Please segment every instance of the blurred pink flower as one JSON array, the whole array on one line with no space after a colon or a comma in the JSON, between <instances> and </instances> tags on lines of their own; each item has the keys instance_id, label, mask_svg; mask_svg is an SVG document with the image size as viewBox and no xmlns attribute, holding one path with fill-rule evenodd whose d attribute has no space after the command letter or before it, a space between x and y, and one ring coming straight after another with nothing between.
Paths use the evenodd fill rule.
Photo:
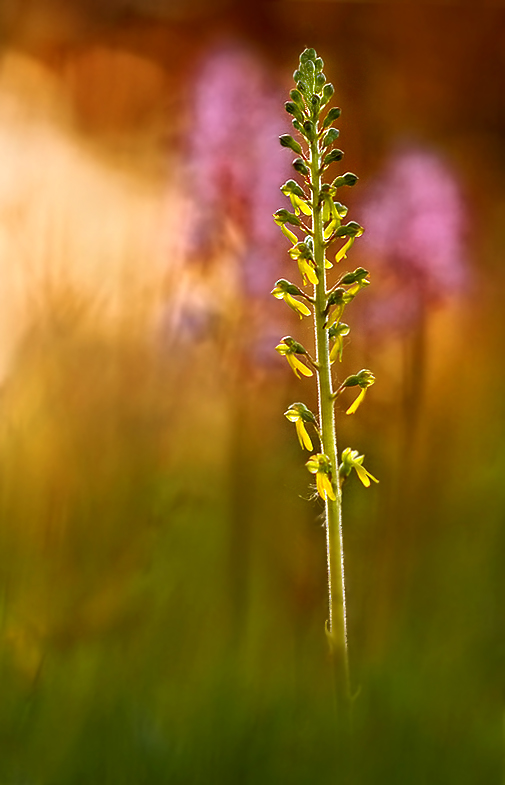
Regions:
<instances>
[{"instance_id":1,"label":"blurred pink flower","mask_svg":"<svg viewBox=\"0 0 505 785\"><path fill-rule=\"evenodd\" d=\"M415 321L427 307L443 303L462 291L468 278L464 244L467 219L465 206L457 180L448 163L438 154L429 150L413 147L403 147L394 153L369 188L369 194L362 203L359 216L366 230L362 243L362 250L372 258L370 268L377 270L386 291L372 303L368 303L367 318L372 327L401 327Z\"/></svg>"},{"instance_id":2,"label":"blurred pink flower","mask_svg":"<svg viewBox=\"0 0 505 785\"><path fill-rule=\"evenodd\" d=\"M212 245L219 241L225 223L231 220L239 232L243 250L238 267L240 281L249 295L261 297L269 293L273 283L281 275L286 256L286 243L272 220L272 213L282 205L284 198L279 191L280 186L290 175L290 159L280 147L277 139L286 129L287 122L282 107L282 97L274 88L274 81L258 57L237 44L231 44L210 51L198 72L192 103L193 111L188 152L191 190L196 200L189 236L189 256L204 256Z\"/></svg>"}]
</instances>

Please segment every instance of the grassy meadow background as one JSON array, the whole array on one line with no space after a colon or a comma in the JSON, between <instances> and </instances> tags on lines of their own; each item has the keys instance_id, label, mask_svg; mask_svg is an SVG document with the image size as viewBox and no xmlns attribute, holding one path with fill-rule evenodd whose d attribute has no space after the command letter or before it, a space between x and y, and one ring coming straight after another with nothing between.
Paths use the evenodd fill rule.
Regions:
<instances>
[{"instance_id":1,"label":"grassy meadow background","mask_svg":"<svg viewBox=\"0 0 505 785\"><path fill-rule=\"evenodd\" d=\"M505 280L505 6L497 4L281 0L269 2L75 2L3 0L0 14L0 785L168 785L349 783L360 785L504 785L505 325L503 295ZM336 88L345 166L361 179L344 197L352 219L371 227L349 256L349 270L363 263L374 283L346 315L353 329L341 373L371 367L378 379L355 418L339 417L339 444L359 449L380 484L365 491L353 477L346 486L344 508L350 658L355 701L353 769L345 767L324 632L326 605L324 529L293 428L281 414L292 401L315 402L311 380L298 381L272 348L286 332L308 341L308 329L268 294L276 278L296 275L270 214L284 203L277 186L290 176L289 155L276 140L291 125L281 109L302 47L315 45Z\"/></svg>"}]
</instances>

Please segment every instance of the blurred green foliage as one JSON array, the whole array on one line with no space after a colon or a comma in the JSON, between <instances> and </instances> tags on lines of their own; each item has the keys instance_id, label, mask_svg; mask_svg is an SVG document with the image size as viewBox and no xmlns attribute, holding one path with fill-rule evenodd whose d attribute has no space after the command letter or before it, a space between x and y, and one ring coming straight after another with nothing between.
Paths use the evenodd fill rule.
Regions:
<instances>
[{"instance_id":1,"label":"blurred green foliage","mask_svg":"<svg viewBox=\"0 0 505 785\"><path fill-rule=\"evenodd\" d=\"M503 642L498 598L503 587L502 565L505 453L496 432L504 427L500 395L485 404L496 408L493 421L479 414L478 389L435 373L427 387L410 459L397 462L401 445L401 389L370 403L365 450L382 483L373 493L361 494L353 477L346 502L346 538L352 675L356 689L354 771L343 772L323 629L326 600L323 528L315 518L319 502L308 500L307 480L289 424L279 415L293 394L287 374L258 375L211 339L188 352L174 347L163 356L132 329L111 337L88 322L62 326L53 321L38 325L27 338L3 395L0 437L1 623L0 781L8 783L197 783L230 782L475 783L499 782ZM464 358L464 347L453 342L453 363ZM463 368L464 383L474 377Z\"/></svg>"}]
</instances>

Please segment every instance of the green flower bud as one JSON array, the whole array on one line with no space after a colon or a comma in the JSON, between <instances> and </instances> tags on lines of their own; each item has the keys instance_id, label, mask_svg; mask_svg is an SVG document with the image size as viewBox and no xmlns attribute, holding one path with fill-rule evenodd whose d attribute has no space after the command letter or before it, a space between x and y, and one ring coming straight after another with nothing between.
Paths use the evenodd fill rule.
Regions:
<instances>
[{"instance_id":1,"label":"green flower bud","mask_svg":"<svg viewBox=\"0 0 505 785\"><path fill-rule=\"evenodd\" d=\"M305 422L316 423L315 417L311 410L304 404L300 402L297 402L290 405L284 415L289 419L301 418Z\"/></svg>"},{"instance_id":2,"label":"green flower bud","mask_svg":"<svg viewBox=\"0 0 505 785\"><path fill-rule=\"evenodd\" d=\"M339 176L332 181L332 186L337 188L345 185L350 186L354 186L358 180L358 177L352 173L348 172L343 175Z\"/></svg>"},{"instance_id":3,"label":"green flower bud","mask_svg":"<svg viewBox=\"0 0 505 785\"><path fill-rule=\"evenodd\" d=\"M360 236L364 230L356 221L352 221L338 228L335 233L335 237L355 237Z\"/></svg>"},{"instance_id":4,"label":"green flower bud","mask_svg":"<svg viewBox=\"0 0 505 785\"><path fill-rule=\"evenodd\" d=\"M322 142L322 146L323 148L327 147L335 142L339 138L339 133L338 129L334 128L330 128L323 137Z\"/></svg>"},{"instance_id":5,"label":"green flower bud","mask_svg":"<svg viewBox=\"0 0 505 785\"><path fill-rule=\"evenodd\" d=\"M352 375L348 377L347 377L345 381L342 383L342 387L348 387L359 386L359 380L357 375Z\"/></svg>"},{"instance_id":6,"label":"green flower bud","mask_svg":"<svg viewBox=\"0 0 505 785\"><path fill-rule=\"evenodd\" d=\"M365 389L373 385L375 381L375 377L373 373L367 369L363 369L356 374L350 376L342 383L341 387L347 387L358 386Z\"/></svg>"},{"instance_id":7,"label":"green flower bud","mask_svg":"<svg viewBox=\"0 0 505 785\"><path fill-rule=\"evenodd\" d=\"M315 79L315 85L318 90L319 90L324 87L324 86L326 82L326 78L324 74L322 73L317 73ZM327 102L326 100L325 103Z\"/></svg>"},{"instance_id":8,"label":"green flower bud","mask_svg":"<svg viewBox=\"0 0 505 785\"><path fill-rule=\"evenodd\" d=\"M300 55L300 63L306 64L307 62L316 60L317 54L314 48L306 48Z\"/></svg>"},{"instance_id":9,"label":"green flower bud","mask_svg":"<svg viewBox=\"0 0 505 785\"><path fill-rule=\"evenodd\" d=\"M359 266L355 271L346 273L339 281L339 284L346 285L350 285L354 284L358 282L364 282L364 279L370 274L367 270Z\"/></svg>"},{"instance_id":10,"label":"green flower bud","mask_svg":"<svg viewBox=\"0 0 505 785\"><path fill-rule=\"evenodd\" d=\"M306 349L298 342L290 336L286 336L281 339L281 341L288 346L292 353L302 355L307 354Z\"/></svg>"},{"instance_id":11,"label":"green flower bud","mask_svg":"<svg viewBox=\"0 0 505 785\"><path fill-rule=\"evenodd\" d=\"M314 125L310 120L308 120L303 123L303 127L304 135L311 141L313 140L315 136L315 132Z\"/></svg>"},{"instance_id":12,"label":"green flower bud","mask_svg":"<svg viewBox=\"0 0 505 785\"><path fill-rule=\"evenodd\" d=\"M280 188L281 192L287 197L291 193L303 199L306 199L306 196L303 190L295 180L289 178Z\"/></svg>"},{"instance_id":13,"label":"green flower bud","mask_svg":"<svg viewBox=\"0 0 505 785\"><path fill-rule=\"evenodd\" d=\"M279 279L276 283L273 291L278 290L294 296L303 296L303 292L295 285L285 279Z\"/></svg>"},{"instance_id":14,"label":"green flower bud","mask_svg":"<svg viewBox=\"0 0 505 785\"><path fill-rule=\"evenodd\" d=\"M279 139L281 146L291 149L296 153L302 153L302 149L300 145L297 141L293 139L293 137L288 134L284 134L279 137Z\"/></svg>"},{"instance_id":15,"label":"green flower bud","mask_svg":"<svg viewBox=\"0 0 505 785\"><path fill-rule=\"evenodd\" d=\"M303 79L303 75L301 71L301 70L298 69L294 71L293 76L293 81L296 83Z\"/></svg>"},{"instance_id":16,"label":"green flower bud","mask_svg":"<svg viewBox=\"0 0 505 785\"><path fill-rule=\"evenodd\" d=\"M301 224L300 219L295 215L289 212L287 209L282 208L273 213L275 222L279 224L283 224L287 223L296 226L300 226Z\"/></svg>"},{"instance_id":17,"label":"green flower bud","mask_svg":"<svg viewBox=\"0 0 505 785\"><path fill-rule=\"evenodd\" d=\"M299 157L293 160L292 165L295 170L299 173L307 177L308 177L310 173L308 168L302 158Z\"/></svg>"},{"instance_id":18,"label":"green flower bud","mask_svg":"<svg viewBox=\"0 0 505 785\"><path fill-rule=\"evenodd\" d=\"M322 58L321 57L317 57L315 60L315 65L316 71L321 72L324 66L324 62Z\"/></svg>"},{"instance_id":19,"label":"green flower bud","mask_svg":"<svg viewBox=\"0 0 505 785\"><path fill-rule=\"evenodd\" d=\"M323 129L328 127L333 122L339 118L341 114L341 109L337 107L332 107L329 111L323 123ZM324 90L323 95L324 97Z\"/></svg>"},{"instance_id":20,"label":"green flower bud","mask_svg":"<svg viewBox=\"0 0 505 785\"><path fill-rule=\"evenodd\" d=\"M334 94L334 86L330 83L326 83L322 90L322 106L324 106L330 101Z\"/></svg>"},{"instance_id":21,"label":"green flower bud","mask_svg":"<svg viewBox=\"0 0 505 785\"><path fill-rule=\"evenodd\" d=\"M311 81L314 79L315 73L315 65L313 60L307 59L301 67L302 72L306 79L308 77Z\"/></svg>"},{"instance_id":22,"label":"green flower bud","mask_svg":"<svg viewBox=\"0 0 505 785\"><path fill-rule=\"evenodd\" d=\"M294 102L289 102L289 101L284 104L286 112L292 115L301 122L303 122L303 117L304 117L302 113L298 107Z\"/></svg>"},{"instance_id":23,"label":"green flower bud","mask_svg":"<svg viewBox=\"0 0 505 785\"><path fill-rule=\"evenodd\" d=\"M302 109L304 108L304 104L302 94L296 89L292 89L290 92L290 96L291 100L295 103Z\"/></svg>"},{"instance_id":24,"label":"green flower bud","mask_svg":"<svg viewBox=\"0 0 505 785\"><path fill-rule=\"evenodd\" d=\"M328 167L331 163L339 161L343 158L344 154L342 150L338 149L334 149L325 156L322 163L323 167L324 168Z\"/></svg>"}]
</instances>

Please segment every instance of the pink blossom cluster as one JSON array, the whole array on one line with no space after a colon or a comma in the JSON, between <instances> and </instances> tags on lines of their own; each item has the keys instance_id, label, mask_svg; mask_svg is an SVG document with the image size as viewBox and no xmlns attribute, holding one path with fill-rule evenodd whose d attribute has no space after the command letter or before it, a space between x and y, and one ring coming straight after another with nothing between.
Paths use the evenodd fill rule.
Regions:
<instances>
[{"instance_id":1,"label":"pink blossom cluster","mask_svg":"<svg viewBox=\"0 0 505 785\"><path fill-rule=\"evenodd\" d=\"M359 217L366 230L361 247L371 258L370 265L386 283L387 293L370 306L371 321L378 325L402 326L415 320L426 307L442 303L461 292L467 281L467 269L464 244L465 240L466 210L459 185L451 168L441 155L431 150L418 147L403 147L395 152L370 186L368 195L361 206Z\"/></svg>"},{"instance_id":2,"label":"pink blossom cluster","mask_svg":"<svg viewBox=\"0 0 505 785\"><path fill-rule=\"evenodd\" d=\"M242 285L249 295L261 297L270 291L272 282L281 275L286 246L284 239L273 222L272 213L282 205L283 198L279 191L281 183L290 176L289 157L279 146L278 138L287 128L281 97L273 87L272 80L260 59L251 52L236 44L227 44L208 53L198 74L192 102L193 112L189 144L189 160L191 189L195 198L195 208L190 233L190 256L204 254L217 241L225 223L231 221L239 232L243 249L238 267Z\"/></svg>"}]
</instances>

